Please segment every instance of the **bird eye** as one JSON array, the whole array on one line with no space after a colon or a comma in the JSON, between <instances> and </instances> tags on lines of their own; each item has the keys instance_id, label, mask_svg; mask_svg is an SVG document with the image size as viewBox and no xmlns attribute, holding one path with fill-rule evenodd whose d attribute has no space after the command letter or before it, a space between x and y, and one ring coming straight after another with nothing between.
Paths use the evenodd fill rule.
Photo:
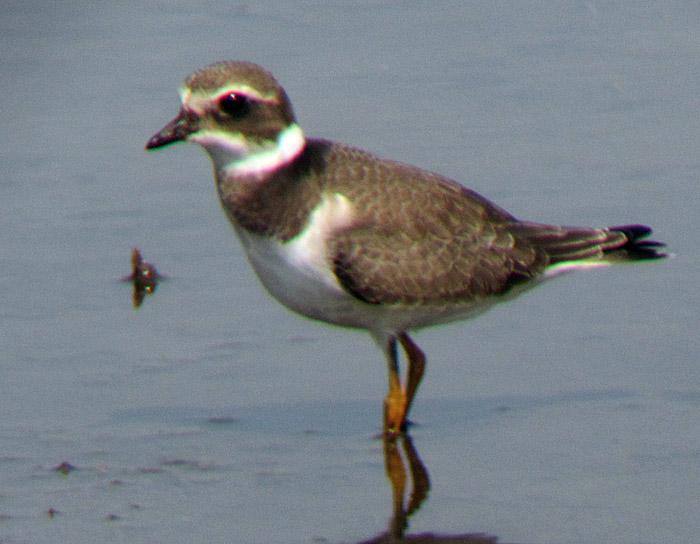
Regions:
<instances>
[{"instance_id":1,"label":"bird eye","mask_svg":"<svg viewBox=\"0 0 700 544\"><path fill-rule=\"evenodd\" d=\"M250 102L247 96L233 92L225 95L219 99L219 106L221 111L233 118L241 118L248 114L250 107Z\"/></svg>"}]
</instances>

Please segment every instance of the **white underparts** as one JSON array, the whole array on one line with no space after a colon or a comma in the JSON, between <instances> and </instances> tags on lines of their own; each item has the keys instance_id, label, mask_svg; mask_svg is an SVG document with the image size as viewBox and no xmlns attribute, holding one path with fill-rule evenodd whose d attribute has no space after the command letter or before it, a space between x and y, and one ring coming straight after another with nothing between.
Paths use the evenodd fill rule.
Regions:
<instances>
[{"instance_id":1,"label":"white underparts","mask_svg":"<svg viewBox=\"0 0 700 544\"><path fill-rule=\"evenodd\" d=\"M297 124L292 124L280 132L277 140L269 140L257 142L242 135L220 130L202 130L190 136L189 140L202 145L211 157L218 172L236 177L254 175L262 175L271 172L292 161L300 154L304 147L306 141L302 130Z\"/></svg>"},{"instance_id":2,"label":"white underparts","mask_svg":"<svg viewBox=\"0 0 700 544\"><path fill-rule=\"evenodd\" d=\"M345 196L339 193L325 195L320 203L310 215L306 228L296 237L285 244L284 250L292 267L311 277L320 280L328 286L334 288L340 287L328 261L327 250L327 242L333 234L352 224L354 213L353 206Z\"/></svg>"},{"instance_id":3,"label":"white underparts","mask_svg":"<svg viewBox=\"0 0 700 544\"><path fill-rule=\"evenodd\" d=\"M252 265L261 281L268 291L283 304L302 315L335 323L341 323L343 314L347 311L352 299L341 287L334 273L328 255L328 241L335 233L351 225L354 217L354 207L342 193L325 194L320 203L310 215L304 229L294 238L284 243L275 238L251 233L242 229L237 229Z\"/></svg>"}]
</instances>

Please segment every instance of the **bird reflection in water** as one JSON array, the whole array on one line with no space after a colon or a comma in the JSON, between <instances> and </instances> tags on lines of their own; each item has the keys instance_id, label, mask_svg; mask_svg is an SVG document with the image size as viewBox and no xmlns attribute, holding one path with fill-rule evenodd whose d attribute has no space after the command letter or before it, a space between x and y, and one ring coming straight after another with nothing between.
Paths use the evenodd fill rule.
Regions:
<instances>
[{"instance_id":1,"label":"bird reflection in water","mask_svg":"<svg viewBox=\"0 0 700 544\"><path fill-rule=\"evenodd\" d=\"M370 540L360 542L359 544L396 544L400 543L421 544L497 544L498 538L478 533L470 534L448 535L433 533L425 533L413 535L406 535L409 517L416 512L427 498L430 488L429 475L418 454L409 435L405 433L391 438L385 432L383 440L386 475L392 486L392 514L387 531ZM408 475L410 475L411 489L407 496Z\"/></svg>"},{"instance_id":2,"label":"bird reflection in water","mask_svg":"<svg viewBox=\"0 0 700 544\"><path fill-rule=\"evenodd\" d=\"M133 283L133 304L135 308L140 307L146 295L155 293L159 281L165 278L158 274L154 266L150 263L143 261L140 251L135 247L132 252L131 259L132 271L131 275L122 278L122 281Z\"/></svg>"}]
</instances>

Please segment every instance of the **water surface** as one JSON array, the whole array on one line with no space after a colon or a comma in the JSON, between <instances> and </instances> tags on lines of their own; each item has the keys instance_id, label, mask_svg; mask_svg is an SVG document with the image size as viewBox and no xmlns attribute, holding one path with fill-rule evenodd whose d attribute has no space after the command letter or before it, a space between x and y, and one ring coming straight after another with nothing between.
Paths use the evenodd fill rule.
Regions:
<instances>
[{"instance_id":1,"label":"water surface","mask_svg":"<svg viewBox=\"0 0 700 544\"><path fill-rule=\"evenodd\" d=\"M282 309L261 290L217 202L209 160L197 147L183 145L147 155L142 146L177 110L177 87L193 69L226 58L256 61L273 71L286 87L305 132L350 143L454 177L522 218L564 224L601 225L647 222L676 255L671 260L564 277L474 321L421 332L415 337L430 359L414 409L413 445L430 478L430 493L409 519L408 535L491 535L503 542L688 542L697 537L700 478L700 383L698 217L700 166L697 156L700 73L699 9L692 3L613 6L599 2L536 3L359 2L112 2L99 7L86 3L4 2L0 24L2 91L0 319L0 542L360 542L380 539L397 512L378 434L386 379L384 363L368 336L306 321ZM169 278L135 311L128 284L121 283L135 246ZM76 468L66 474L52 470L64 461Z\"/></svg>"}]
</instances>

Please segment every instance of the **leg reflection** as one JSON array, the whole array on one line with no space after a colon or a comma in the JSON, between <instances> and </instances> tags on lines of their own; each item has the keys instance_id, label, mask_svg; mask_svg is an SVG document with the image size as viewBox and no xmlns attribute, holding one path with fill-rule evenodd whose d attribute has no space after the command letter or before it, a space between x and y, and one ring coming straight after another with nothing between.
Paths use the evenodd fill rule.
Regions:
<instances>
[{"instance_id":1,"label":"leg reflection","mask_svg":"<svg viewBox=\"0 0 700 544\"><path fill-rule=\"evenodd\" d=\"M363 541L359 544L497 544L499 538L482 533L469 533L452 535L436 533L407 534L409 517L419 509L426 499L430 490L429 475L418 454L409 435L404 433L399 435L383 433L383 443L386 475L392 485L392 516L387 531L370 540ZM411 488L407 498L407 474L410 474Z\"/></svg>"},{"instance_id":2,"label":"leg reflection","mask_svg":"<svg viewBox=\"0 0 700 544\"><path fill-rule=\"evenodd\" d=\"M404 434L395 439L384 437L384 445L385 467L387 475L392 487L393 505L393 512L389 527L390 534L397 539L402 538L408 527L408 517L418 510L423 502L427 497L430 487L430 483L428 473L415 448L409 435ZM398 443L400 441L409 470L412 486L407 506L403 506L406 493L406 465L399 449Z\"/></svg>"}]
</instances>

